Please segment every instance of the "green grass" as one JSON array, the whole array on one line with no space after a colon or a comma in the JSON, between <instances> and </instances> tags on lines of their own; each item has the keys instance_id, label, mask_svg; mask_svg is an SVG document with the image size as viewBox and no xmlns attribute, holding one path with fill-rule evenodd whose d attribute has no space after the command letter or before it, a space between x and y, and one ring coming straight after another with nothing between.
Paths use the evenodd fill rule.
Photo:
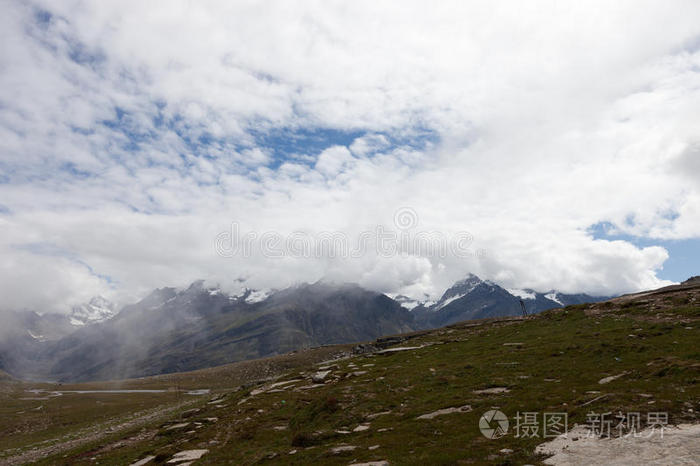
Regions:
<instances>
[{"instance_id":1,"label":"green grass","mask_svg":"<svg viewBox=\"0 0 700 466\"><path fill-rule=\"evenodd\" d=\"M615 306L601 305L602 314L589 315L588 305L572 306L562 311L551 311L526 320L485 322L478 326L451 326L418 337L405 344L413 346L428 345L420 349L383 355L357 356L340 362L326 385L304 391L287 390L250 396L251 388L222 390L224 409L207 403L210 397L196 402L201 412L184 420L192 423L189 428L169 431L161 420L146 426L153 438L127 442L123 447L103 449L109 441L96 442L43 460L40 464L127 464L149 454L158 456L155 464L166 462L177 450L204 448L211 450L198 464L348 464L352 461L388 460L392 464L537 464L543 459L533 452L543 438L516 438L511 434L497 440L487 440L478 430L479 417L490 408L502 410L512 421L517 412L567 412L569 426L585 422L588 412L668 412L670 423L698 422L700 367L699 340L700 307L677 301L660 316L643 305ZM418 416L438 409L471 404L472 412L443 415L430 420L416 420ZM288 368L288 379L313 372L312 359ZM199 385L214 384L225 370L198 371ZM82 415L86 421L108 415L110 407L98 412L85 406ZM333 456L329 449L343 443L358 446L354 451ZM473 391L493 387L507 387L509 392L484 396ZM342 435L337 430L351 430L361 423L370 423L370 430ZM129 401L132 411L152 402L140 398ZM598 383L602 377L626 374L604 386ZM16 445L33 439L11 435L10 444ZM157 384L158 378L140 381L141 386ZM370 420L368 415L385 411L390 413ZM123 440L133 437L137 431L121 433ZM504 447L514 450L511 454L499 453ZM358 376L349 375L359 370L368 372ZM202 427L193 430L194 422L202 422ZM216 422L203 421L209 417L218 417ZM523 343L507 346L503 343Z\"/></svg>"}]
</instances>

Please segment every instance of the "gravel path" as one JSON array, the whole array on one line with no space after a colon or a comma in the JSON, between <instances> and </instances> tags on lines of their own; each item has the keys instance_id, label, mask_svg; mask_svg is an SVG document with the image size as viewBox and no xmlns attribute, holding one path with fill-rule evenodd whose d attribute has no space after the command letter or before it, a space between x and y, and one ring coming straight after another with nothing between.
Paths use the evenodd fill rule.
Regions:
<instances>
[{"instance_id":1,"label":"gravel path","mask_svg":"<svg viewBox=\"0 0 700 466\"><path fill-rule=\"evenodd\" d=\"M176 411L197 402L199 400L192 400L175 405L138 412L127 417L81 429L63 436L41 442L37 444L28 446L27 450L15 455L5 457L4 452L0 452L0 463L9 466L15 466L33 462L100 440L110 435L140 427L170 415ZM114 442L120 442L116 438Z\"/></svg>"}]
</instances>

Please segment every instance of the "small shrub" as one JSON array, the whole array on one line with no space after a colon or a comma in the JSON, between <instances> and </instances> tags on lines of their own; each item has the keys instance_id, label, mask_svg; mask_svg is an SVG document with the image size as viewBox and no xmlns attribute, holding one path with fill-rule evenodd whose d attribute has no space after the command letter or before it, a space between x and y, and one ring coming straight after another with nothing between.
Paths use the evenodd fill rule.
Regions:
<instances>
[{"instance_id":1,"label":"small shrub","mask_svg":"<svg viewBox=\"0 0 700 466\"><path fill-rule=\"evenodd\" d=\"M294 434L292 438L291 445L297 447L302 447L307 448L305 447L313 446L316 440L313 435L307 432L301 431Z\"/></svg>"}]
</instances>

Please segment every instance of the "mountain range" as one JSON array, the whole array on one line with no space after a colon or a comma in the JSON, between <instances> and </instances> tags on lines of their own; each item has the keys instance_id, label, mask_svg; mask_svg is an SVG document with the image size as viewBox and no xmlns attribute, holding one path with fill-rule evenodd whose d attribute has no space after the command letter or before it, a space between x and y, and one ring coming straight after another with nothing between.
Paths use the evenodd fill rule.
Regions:
<instances>
[{"instance_id":1,"label":"mountain range","mask_svg":"<svg viewBox=\"0 0 700 466\"><path fill-rule=\"evenodd\" d=\"M102 298L95 298L85 305L74 307L68 315L23 312L13 313L6 326L13 329L0 339L0 369L18 378L29 380L76 381L117 379L183 371L278 354L309 347L331 344L374 340L380 336L438 327L465 320L521 314L521 298L529 314L566 305L605 299L584 295L568 295L555 292L539 293L532 290L507 290L492 282L470 275L449 288L437 302L416 302L401 296L392 298L384 294L364 289L357 285L322 282L299 285L276 291L247 290L236 297L216 288L206 287L201 280L184 289L166 288L157 289L137 303L126 306L116 313L113 305Z\"/></svg>"},{"instance_id":2,"label":"mountain range","mask_svg":"<svg viewBox=\"0 0 700 466\"><path fill-rule=\"evenodd\" d=\"M540 293L530 289L518 290L508 290L488 280L482 280L475 275L471 274L464 279L457 282L446 291L437 302L428 304L419 304L412 309L416 319L417 325L421 328L435 328L461 321L493 317L522 315L521 300L528 314L536 313L549 309L587 302L595 302L609 299L605 297L596 297L585 294L564 294L553 290L545 293Z\"/></svg>"}]
</instances>

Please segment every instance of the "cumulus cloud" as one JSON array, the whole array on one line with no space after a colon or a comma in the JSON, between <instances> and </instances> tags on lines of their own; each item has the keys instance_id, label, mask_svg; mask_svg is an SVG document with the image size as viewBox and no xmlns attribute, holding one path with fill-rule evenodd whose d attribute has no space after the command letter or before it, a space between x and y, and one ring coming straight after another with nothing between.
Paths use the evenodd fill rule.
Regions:
<instances>
[{"instance_id":1,"label":"cumulus cloud","mask_svg":"<svg viewBox=\"0 0 700 466\"><path fill-rule=\"evenodd\" d=\"M358 282L374 290L433 297L469 271L511 287L609 294L663 285L658 274L669 254L661 247L640 248L628 242L594 238L589 228L604 221L622 233L656 239L699 238L700 189L697 163L700 111L700 6L695 2L588 2L576 5L547 2L480 3L446 2L428 7L420 2L382 3L279 2L272 4L104 1L95 3L42 1L34 3L5 2L0 23L0 277L1 307L59 311L99 293L127 303L157 286L184 285L200 277L234 287L242 277L252 287L275 287L327 277ZM362 257L268 257L260 252L223 259L213 248L216 236L236 223L242 232L310 235L337 232L354 245L379 226L395 230L394 212L407 205L418 215L410 233L439 232L448 238L469 231L473 255L421 255L408 248L386 258L371 248Z\"/></svg>"}]
</instances>

